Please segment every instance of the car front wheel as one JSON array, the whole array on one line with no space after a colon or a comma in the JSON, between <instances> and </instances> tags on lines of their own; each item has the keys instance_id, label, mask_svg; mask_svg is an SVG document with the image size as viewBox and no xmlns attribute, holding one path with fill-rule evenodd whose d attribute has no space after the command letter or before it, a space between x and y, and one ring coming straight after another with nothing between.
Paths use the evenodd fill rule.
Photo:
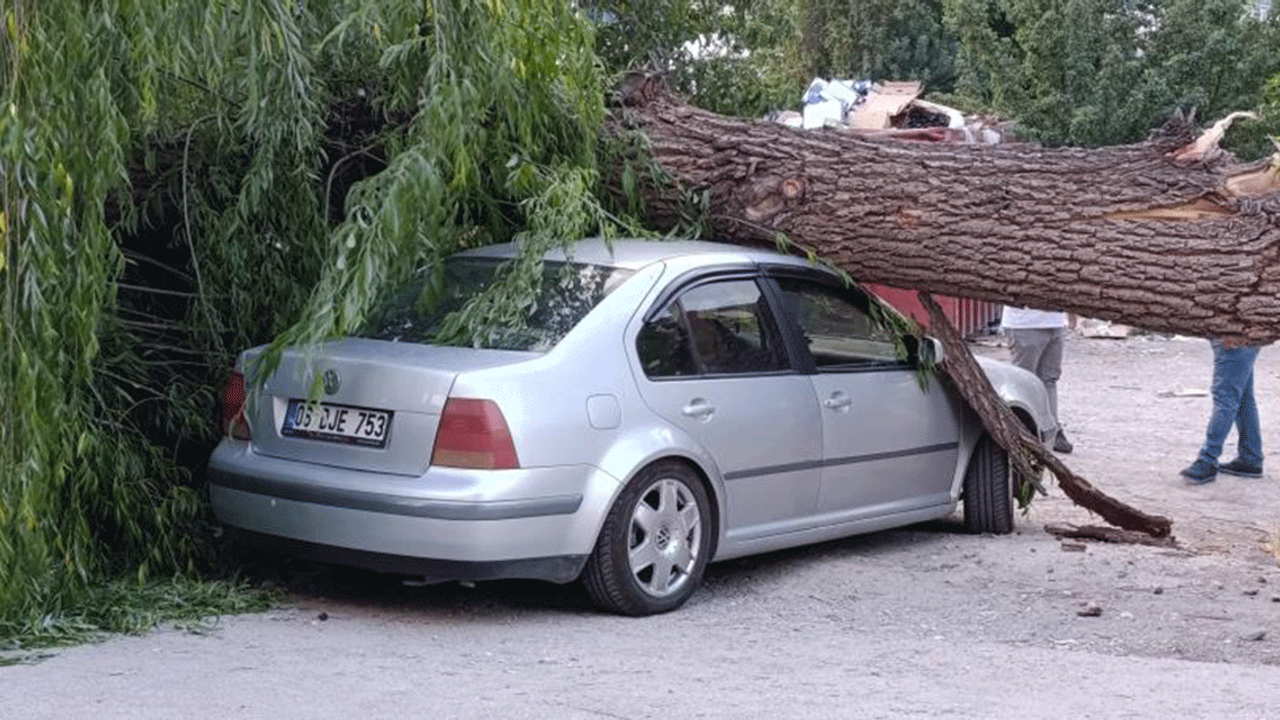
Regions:
<instances>
[{"instance_id":1,"label":"car front wheel","mask_svg":"<svg viewBox=\"0 0 1280 720\"><path fill-rule=\"evenodd\" d=\"M1007 452L988 435L984 434L973 452L964 478L963 499L965 526L970 533L1009 534L1014 526L1012 489L1010 483L1010 464Z\"/></svg>"},{"instance_id":2,"label":"car front wheel","mask_svg":"<svg viewBox=\"0 0 1280 720\"><path fill-rule=\"evenodd\" d=\"M680 607L698 587L709 559L712 527L708 494L698 475L684 463L668 460L648 466L634 477L623 490L606 519L583 575L584 584L592 598L605 609L623 614L638 616L666 612Z\"/></svg>"}]
</instances>

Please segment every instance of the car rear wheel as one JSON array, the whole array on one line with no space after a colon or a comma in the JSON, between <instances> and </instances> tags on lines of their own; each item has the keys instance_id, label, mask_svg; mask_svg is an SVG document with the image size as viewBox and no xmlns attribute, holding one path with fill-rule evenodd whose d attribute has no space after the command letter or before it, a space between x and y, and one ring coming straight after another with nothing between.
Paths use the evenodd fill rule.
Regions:
<instances>
[{"instance_id":1,"label":"car rear wheel","mask_svg":"<svg viewBox=\"0 0 1280 720\"><path fill-rule=\"evenodd\" d=\"M610 611L636 616L666 612L680 607L698 587L709 559L712 526L708 493L698 475L684 463L668 460L648 466L634 477L623 490L608 515L584 571L583 578L587 591L598 604Z\"/></svg>"},{"instance_id":2,"label":"car rear wheel","mask_svg":"<svg viewBox=\"0 0 1280 720\"><path fill-rule=\"evenodd\" d=\"M1014 526L1012 489L1010 483L1010 464L1008 454L989 435L983 434L971 457L964 479L964 516L966 529L971 533L1009 534Z\"/></svg>"}]
</instances>

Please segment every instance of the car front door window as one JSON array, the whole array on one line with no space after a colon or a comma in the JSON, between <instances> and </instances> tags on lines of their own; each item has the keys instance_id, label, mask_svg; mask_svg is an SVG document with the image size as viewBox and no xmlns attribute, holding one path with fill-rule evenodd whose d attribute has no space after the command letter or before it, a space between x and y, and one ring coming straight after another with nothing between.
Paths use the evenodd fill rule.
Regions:
<instances>
[{"instance_id":1,"label":"car front door window","mask_svg":"<svg viewBox=\"0 0 1280 720\"><path fill-rule=\"evenodd\" d=\"M777 279L784 306L802 335L817 372L810 376L821 409L824 457L818 512L840 514L842 519L851 521L922 510L951 502L950 490L958 449L960 411L953 398L935 382L922 390L915 366L899 357L891 335L876 319L870 298L857 290L807 279L783 277Z\"/></svg>"},{"instance_id":2,"label":"car front door window","mask_svg":"<svg viewBox=\"0 0 1280 720\"><path fill-rule=\"evenodd\" d=\"M898 353L892 336L870 313L870 301L864 296L848 294L841 289L822 284L795 279L784 278L779 280L785 303L803 334L816 366L820 369L846 369L881 366L898 363Z\"/></svg>"}]
</instances>

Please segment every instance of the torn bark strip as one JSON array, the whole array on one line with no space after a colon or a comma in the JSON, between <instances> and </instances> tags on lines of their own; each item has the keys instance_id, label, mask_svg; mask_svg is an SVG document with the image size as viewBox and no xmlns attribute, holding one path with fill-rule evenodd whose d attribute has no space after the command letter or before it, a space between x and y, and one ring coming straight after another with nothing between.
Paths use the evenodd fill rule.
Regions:
<instances>
[{"instance_id":1,"label":"torn bark strip","mask_svg":"<svg viewBox=\"0 0 1280 720\"><path fill-rule=\"evenodd\" d=\"M969 405L978 415L988 432L1009 454L1014 464L1015 477L1039 477L1038 465L1047 468L1056 478L1065 495L1078 505L1095 513L1111 524L1126 530L1142 532L1158 539L1171 536L1172 520L1162 516L1150 515L1107 495L1083 478L1070 471L1062 461L1026 430L1000 398L978 365L967 345L929 293L921 291L918 298L930 314L930 332L942 342L944 351L940 369Z\"/></svg>"}]
</instances>

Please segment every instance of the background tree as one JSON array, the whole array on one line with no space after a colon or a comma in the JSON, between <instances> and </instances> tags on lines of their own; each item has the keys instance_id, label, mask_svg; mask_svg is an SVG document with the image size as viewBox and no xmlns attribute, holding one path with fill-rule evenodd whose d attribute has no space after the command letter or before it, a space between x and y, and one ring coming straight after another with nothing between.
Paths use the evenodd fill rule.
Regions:
<instances>
[{"instance_id":1,"label":"background tree","mask_svg":"<svg viewBox=\"0 0 1280 720\"><path fill-rule=\"evenodd\" d=\"M1280 69L1280 56L1273 51L1280 41L1276 19L1260 20L1249 14L1243 0L945 0L946 25L958 36L960 46L958 95L970 106L987 108L1018 123L1033 138L1050 145L1096 146L1139 141L1179 108L1196 109L1199 117L1213 118L1258 106L1262 81ZM1260 135L1279 128L1263 128L1239 139L1237 147L1247 158L1266 153Z\"/></svg>"},{"instance_id":2,"label":"background tree","mask_svg":"<svg viewBox=\"0 0 1280 720\"><path fill-rule=\"evenodd\" d=\"M618 73L642 68L666 73L671 86L701 107L742 115L758 115L796 103L806 81L800 58L795 17L798 0L587 0L584 4L597 32L596 50L609 72Z\"/></svg>"},{"instance_id":3,"label":"background tree","mask_svg":"<svg viewBox=\"0 0 1280 720\"><path fill-rule=\"evenodd\" d=\"M811 76L882 80L921 80L930 92L950 93L954 88L956 78L954 64L957 48L955 37L943 23L943 0L801 0L797 6L802 30L802 48L807 74Z\"/></svg>"},{"instance_id":4,"label":"background tree","mask_svg":"<svg viewBox=\"0 0 1280 720\"><path fill-rule=\"evenodd\" d=\"M1123 11L1124 0L947 0L947 22L961 38L961 95L981 107L987 107L1029 129L1036 139L1051 144L1099 145L1119 138L1132 139L1136 131L1148 131L1145 95L1134 92L1143 73L1142 50L1137 43L1138 30L1148 15L1138 8L1131 12Z\"/></svg>"},{"instance_id":5,"label":"background tree","mask_svg":"<svg viewBox=\"0 0 1280 720\"><path fill-rule=\"evenodd\" d=\"M1255 6L1254 0L1245 0L1243 12L1239 0L1168 0L1163 7L1162 20L1150 37L1151 95L1164 100L1154 108L1158 111L1170 105L1196 110L1197 117L1211 120L1235 111L1259 109L1264 102L1266 79L1280 72L1280 6L1273 7L1269 19L1259 19L1250 12ZM1259 122L1244 124L1227 145L1243 158L1255 158L1269 154L1275 150L1267 136L1280 134L1280 118L1266 115Z\"/></svg>"}]
</instances>

